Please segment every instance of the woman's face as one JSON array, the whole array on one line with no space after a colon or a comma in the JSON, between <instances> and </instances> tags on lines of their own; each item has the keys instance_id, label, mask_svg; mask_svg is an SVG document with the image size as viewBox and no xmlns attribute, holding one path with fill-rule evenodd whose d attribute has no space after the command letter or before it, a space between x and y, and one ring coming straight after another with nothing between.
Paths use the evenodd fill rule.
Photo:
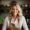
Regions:
<instances>
[{"instance_id":1,"label":"woman's face","mask_svg":"<svg viewBox=\"0 0 30 30\"><path fill-rule=\"evenodd\" d=\"M18 10L17 6L13 6L11 9L14 17L15 16L18 14Z\"/></svg>"}]
</instances>

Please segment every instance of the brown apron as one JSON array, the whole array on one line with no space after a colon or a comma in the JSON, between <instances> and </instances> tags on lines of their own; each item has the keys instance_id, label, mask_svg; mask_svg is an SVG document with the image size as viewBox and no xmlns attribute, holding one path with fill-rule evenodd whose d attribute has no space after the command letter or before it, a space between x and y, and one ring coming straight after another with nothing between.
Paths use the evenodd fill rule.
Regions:
<instances>
[{"instance_id":1,"label":"brown apron","mask_svg":"<svg viewBox=\"0 0 30 30\"><path fill-rule=\"evenodd\" d=\"M15 26L15 25L11 23L11 25L6 29L9 30L21 30Z\"/></svg>"}]
</instances>

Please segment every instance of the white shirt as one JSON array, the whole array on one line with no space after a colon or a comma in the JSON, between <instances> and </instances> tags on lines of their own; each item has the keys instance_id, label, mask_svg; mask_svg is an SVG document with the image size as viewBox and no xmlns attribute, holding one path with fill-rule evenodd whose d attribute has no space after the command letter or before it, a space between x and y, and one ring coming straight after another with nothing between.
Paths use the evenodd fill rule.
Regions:
<instances>
[{"instance_id":1,"label":"white shirt","mask_svg":"<svg viewBox=\"0 0 30 30\"><path fill-rule=\"evenodd\" d=\"M18 24L18 20L17 18L14 22L14 19L11 19L11 23L14 23L16 27L21 28L22 28L23 25L24 30L29 30L27 24L24 16L23 16L19 19L19 23ZM10 22L8 17L8 15L5 19L2 29L2 30L6 30L7 26L9 26L9 22Z\"/></svg>"}]
</instances>

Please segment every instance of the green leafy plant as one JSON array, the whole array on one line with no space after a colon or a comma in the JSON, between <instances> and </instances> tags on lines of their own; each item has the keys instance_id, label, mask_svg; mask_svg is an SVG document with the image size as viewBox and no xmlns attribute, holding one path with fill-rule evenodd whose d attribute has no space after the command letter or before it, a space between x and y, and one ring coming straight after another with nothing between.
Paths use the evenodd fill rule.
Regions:
<instances>
[{"instance_id":1,"label":"green leafy plant","mask_svg":"<svg viewBox=\"0 0 30 30\"><path fill-rule=\"evenodd\" d=\"M0 17L0 24L3 24L4 20L4 19L1 15Z\"/></svg>"}]
</instances>

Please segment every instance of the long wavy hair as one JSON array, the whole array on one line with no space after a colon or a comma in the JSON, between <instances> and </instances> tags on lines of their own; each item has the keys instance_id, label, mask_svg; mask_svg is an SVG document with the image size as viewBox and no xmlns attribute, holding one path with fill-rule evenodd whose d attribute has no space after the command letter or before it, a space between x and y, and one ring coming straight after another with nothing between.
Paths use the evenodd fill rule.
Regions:
<instances>
[{"instance_id":1,"label":"long wavy hair","mask_svg":"<svg viewBox=\"0 0 30 30\"><path fill-rule=\"evenodd\" d=\"M18 8L18 12L17 17L23 16L22 10L21 7L17 1L11 1L10 4L9 9L10 7L9 11L10 9L9 14L10 19L13 15L12 10L11 12L11 8L14 6L17 6Z\"/></svg>"}]
</instances>

